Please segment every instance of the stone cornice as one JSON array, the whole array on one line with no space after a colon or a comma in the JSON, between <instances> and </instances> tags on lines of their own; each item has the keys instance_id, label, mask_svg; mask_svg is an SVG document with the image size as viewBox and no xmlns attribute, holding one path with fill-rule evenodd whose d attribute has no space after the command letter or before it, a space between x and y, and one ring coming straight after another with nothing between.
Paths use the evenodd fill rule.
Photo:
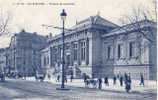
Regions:
<instances>
[{"instance_id":1,"label":"stone cornice","mask_svg":"<svg viewBox=\"0 0 158 100\"><path fill-rule=\"evenodd\" d=\"M136 23L128 24L118 28L114 29L110 32L106 34L102 35L102 37L106 37L110 36L123 34L127 33L127 34L132 32L136 32L136 31L141 29L141 30L148 27L156 28L156 23L148 20L145 21L146 20L141 21Z\"/></svg>"}]
</instances>

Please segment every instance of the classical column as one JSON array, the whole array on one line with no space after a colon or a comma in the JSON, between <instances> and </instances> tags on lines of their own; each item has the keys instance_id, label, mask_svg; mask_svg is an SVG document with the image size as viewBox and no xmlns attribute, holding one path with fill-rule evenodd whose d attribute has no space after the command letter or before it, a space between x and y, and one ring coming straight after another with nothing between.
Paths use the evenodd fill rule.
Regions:
<instances>
[{"instance_id":1,"label":"classical column","mask_svg":"<svg viewBox=\"0 0 158 100\"><path fill-rule=\"evenodd\" d=\"M52 59L52 64L55 68L55 49L56 48L52 47L52 53L51 51Z\"/></svg>"},{"instance_id":2,"label":"classical column","mask_svg":"<svg viewBox=\"0 0 158 100\"><path fill-rule=\"evenodd\" d=\"M73 66L74 58L74 50L73 45L74 47L73 43L70 43L70 66Z\"/></svg>"},{"instance_id":3,"label":"classical column","mask_svg":"<svg viewBox=\"0 0 158 100\"><path fill-rule=\"evenodd\" d=\"M77 55L78 65L82 64L81 63L81 49L80 42L79 40L77 45L79 46L77 46L78 50L77 54L78 56Z\"/></svg>"},{"instance_id":4,"label":"classical column","mask_svg":"<svg viewBox=\"0 0 158 100\"><path fill-rule=\"evenodd\" d=\"M50 59L50 67L54 66L53 65L53 57L52 52L53 54L53 49L54 48L50 47L50 53L49 51Z\"/></svg>"},{"instance_id":5,"label":"classical column","mask_svg":"<svg viewBox=\"0 0 158 100\"><path fill-rule=\"evenodd\" d=\"M86 42L86 65L90 64L89 63L89 39L87 37Z\"/></svg>"},{"instance_id":6,"label":"classical column","mask_svg":"<svg viewBox=\"0 0 158 100\"><path fill-rule=\"evenodd\" d=\"M89 40L89 46L88 50L89 54L89 65L92 66L92 62L93 58L92 56L93 56L92 52L93 54L92 50L93 50L92 42L93 44L92 39L93 38L89 38L88 42Z\"/></svg>"}]
</instances>

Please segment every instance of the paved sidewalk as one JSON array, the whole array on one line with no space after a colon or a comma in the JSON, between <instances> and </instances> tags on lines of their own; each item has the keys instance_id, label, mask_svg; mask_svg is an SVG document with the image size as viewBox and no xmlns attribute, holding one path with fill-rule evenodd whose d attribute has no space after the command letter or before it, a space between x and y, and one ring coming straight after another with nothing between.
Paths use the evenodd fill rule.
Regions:
<instances>
[{"instance_id":1,"label":"paved sidewalk","mask_svg":"<svg viewBox=\"0 0 158 100\"><path fill-rule=\"evenodd\" d=\"M151 91L156 92L157 86L157 81L155 81L145 80L145 86L140 86L139 83L141 81L137 80L132 80L132 85L131 87L133 92L137 91L138 92L147 92ZM115 86L114 84L113 86L113 80L111 79L109 79L109 86L105 86L104 81L103 79L102 89L106 90L119 91L125 91L125 85L124 85L121 87L118 79ZM78 79L74 79L72 80L74 81L70 82L69 78L67 83L64 84L68 86L81 87L85 87L85 85L83 81L84 80ZM55 79L51 79L51 80L46 79L45 81L52 82L50 83L57 84L61 84L61 82L56 82L56 81Z\"/></svg>"}]
</instances>

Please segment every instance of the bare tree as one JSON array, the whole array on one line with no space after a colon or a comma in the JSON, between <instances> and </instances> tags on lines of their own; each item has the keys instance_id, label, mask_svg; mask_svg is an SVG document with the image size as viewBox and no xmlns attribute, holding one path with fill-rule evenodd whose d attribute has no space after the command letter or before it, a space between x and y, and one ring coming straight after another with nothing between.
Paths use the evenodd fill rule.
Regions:
<instances>
[{"instance_id":1,"label":"bare tree","mask_svg":"<svg viewBox=\"0 0 158 100\"><path fill-rule=\"evenodd\" d=\"M152 8L153 16L156 18L153 18L156 23L157 17L157 0L152 0L153 10Z\"/></svg>"},{"instance_id":2,"label":"bare tree","mask_svg":"<svg viewBox=\"0 0 158 100\"><path fill-rule=\"evenodd\" d=\"M124 32L127 33L133 32L137 33L137 39L136 39L138 50L139 48L139 55L137 55L137 59L141 64L141 55L143 51L141 50L145 50L142 45L142 41L140 37L141 36L147 40L150 45L150 46L154 44L155 46L156 42L156 20L157 16L156 7L156 2L155 0L151 0L151 1L153 4L153 8L149 9L145 9L145 7L141 6L137 7L133 7L131 11L132 11L131 14L124 15L120 20L120 21L122 24L122 25L119 29L119 30Z\"/></svg>"},{"instance_id":3,"label":"bare tree","mask_svg":"<svg viewBox=\"0 0 158 100\"><path fill-rule=\"evenodd\" d=\"M155 6L156 8L156 2L155 0L151 0L154 2L152 2L154 7L149 9L145 9L145 7L141 6L137 7L133 7L132 10L131 14L124 15L121 19L120 17L120 21L123 26L120 27L120 29L125 31L128 32L132 30L134 30L138 33L142 35L149 41L152 43L156 41L156 36L155 32L156 33L151 27L147 26L147 25L151 24L149 25L155 25L154 27L156 28L156 22L157 14ZM144 29L145 24L146 26Z\"/></svg>"},{"instance_id":4,"label":"bare tree","mask_svg":"<svg viewBox=\"0 0 158 100\"><path fill-rule=\"evenodd\" d=\"M4 14L2 10L1 9L0 16L0 36L4 35L5 34L9 34L9 24L11 20L11 14L8 12Z\"/></svg>"}]
</instances>

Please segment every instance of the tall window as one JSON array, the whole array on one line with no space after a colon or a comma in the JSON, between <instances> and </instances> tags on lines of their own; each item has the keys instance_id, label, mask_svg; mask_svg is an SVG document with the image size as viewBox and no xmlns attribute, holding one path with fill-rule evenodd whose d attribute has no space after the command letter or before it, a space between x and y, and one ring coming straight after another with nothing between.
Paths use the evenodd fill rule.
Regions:
<instances>
[{"instance_id":1,"label":"tall window","mask_svg":"<svg viewBox=\"0 0 158 100\"><path fill-rule=\"evenodd\" d=\"M49 65L49 56L44 56L43 60L43 64L44 66Z\"/></svg>"},{"instance_id":2,"label":"tall window","mask_svg":"<svg viewBox=\"0 0 158 100\"><path fill-rule=\"evenodd\" d=\"M54 48L54 61L57 62L58 53L56 48Z\"/></svg>"},{"instance_id":3,"label":"tall window","mask_svg":"<svg viewBox=\"0 0 158 100\"><path fill-rule=\"evenodd\" d=\"M62 49L63 48L59 47L58 48L59 53L58 51L58 56L59 58L57 59L61 60Z\"/></svg>"},{"instance_id":4,"label":"tall window","mask_svg":"<svg viewBox=\"0 0 158 100\"><path fill-rule=\"evenodd\" d=\"M81 42L81 60L85 60L86 52L86 44L83 40L83 42Z\"/></svg>"},{"instance_id":5,"label":"tall window","mask_svg":"<svg viewBox=\"0 0 158 100\"><path fill-rule=\"evenodd\" d=\"M49 56L47 56L47 65L49 65Z\"/></svg>"},{"instance_id":6,"label":"tall window","mask_svg":"<svg viewBox=\"0 0 158 100\"><path fill-rule=\"evenodd\" d=\"M123 44L118 44L118 57L119 59L123 57Z\"/></svg>"},{"instance_id":7,"label":"tall window","mask_svg":"<svg viewBox=\"0 0 158 100\"><path fill-rule=\"evenodd\" d=\"M135 42L130 42L129 45L129 55L130 57L134 57L135 55Z\"/></svg>"},{"instance_id":8,"label":"tall window","mask_svg":"<svg viewBox=\"0 0 158 100\"><path fill-rule=\"evenodd\" d=\"M77 58L77 44L74 44L74 59L76 62Z\"/></svg>"},{"instance_id":9,"label":"tall window","mask_svg":"<svg viewBox=\"0 0 158 100\"><path fill-rule=\"evenodd\" d=\"M112 59L113 57L113 55L112 46L108 46L107 49L107 55L108 59Z\"/></svg>"},{"instance_id":10,"label":"tall window","mask_svg":"<svg viewBox=\"0 0 158 100\"><path fill-rule=\"evenodd\" d=\"M44 67L46 65L47 61L46 57L44 56L43 62L44 60Z\"/></svg>"}]
</instances>

